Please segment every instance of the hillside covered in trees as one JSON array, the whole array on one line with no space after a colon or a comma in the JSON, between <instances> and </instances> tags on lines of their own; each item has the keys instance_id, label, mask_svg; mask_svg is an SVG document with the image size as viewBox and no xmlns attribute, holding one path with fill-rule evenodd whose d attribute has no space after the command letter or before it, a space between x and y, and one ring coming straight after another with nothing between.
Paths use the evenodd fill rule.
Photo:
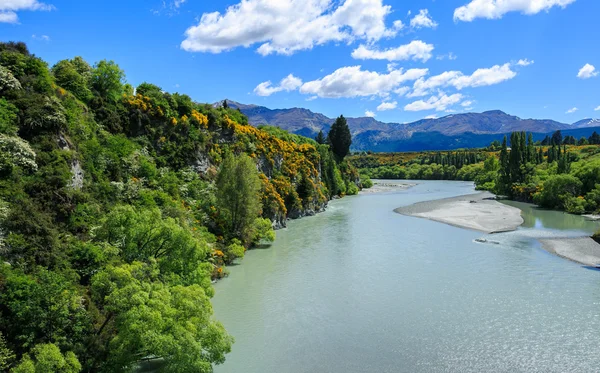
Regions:
<instances>
[{"instance_id":1,"label":"hillside covered in trees","mask_svg":"<svg viewBox=\"0 0 600 373\"><path fill-rule=\"evenodd\" d=\"M254 128L238 110L197 103L184 94L165 92L155 84L143 83L135 88L125 82L125 74L114 61L101 61L92 66L79 57L59 62L50 68L20 43L1 43L0 48L0 371L20 372L129 372L141 358L162 358L165 372L212 372L212 365L223 362L234 340L213 317L210 299L214 292L210 281L227 275L226 265L243 256L247 248L275 238L273 228L285 226L286 219L313 214L323 209L332 196L357 193L360 186L357 171L344 158L343 150L333 153L330 146L271 127Z\"/></svg>"}]
</instances>

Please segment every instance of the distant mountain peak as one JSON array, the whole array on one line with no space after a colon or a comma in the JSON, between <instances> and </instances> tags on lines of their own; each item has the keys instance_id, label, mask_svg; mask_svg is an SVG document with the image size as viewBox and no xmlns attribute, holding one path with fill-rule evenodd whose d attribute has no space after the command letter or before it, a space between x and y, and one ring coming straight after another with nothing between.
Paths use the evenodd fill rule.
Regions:
<instances>
[{"instance_id":1,"label":"distant mountain peak","mask_svg":"<svg viewBox=\"0 0 600 373\"><path fill-rule=\"evenodd\" d=\"M346 118L353 137L352 149L359 150L388 151L435 149L451 149L474 146L485 146L511 132L518 131L532 132L537 135L551 133L557 130L577 130L584 131L580 135L584 135L588 127L600 127L600 119L585 119L572 125L545 119L522 119L499 110L490 110L482 113L453 113L436 119L424 119L410 123L383 123L372 117ZM271 109L262 106L242 104L231 100L227 100L229 107L238 108L247 116L251 125L269 124L299 135L314 138L319 131L327 132L335 120L305 108Z\"/></svg>"}]
</instances>

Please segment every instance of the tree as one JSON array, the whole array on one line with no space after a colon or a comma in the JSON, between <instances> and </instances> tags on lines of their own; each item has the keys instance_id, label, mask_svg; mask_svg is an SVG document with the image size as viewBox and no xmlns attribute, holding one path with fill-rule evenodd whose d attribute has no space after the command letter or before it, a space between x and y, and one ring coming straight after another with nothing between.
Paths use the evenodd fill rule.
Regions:
<instances>
[{"instance_id":1,"label":"tree","mask_svg":"<svg viewBox=\"0 0 600 373\"><path fill-rule=\"evenodd\" d=\"M74 94L80 101L86 102L90 100L93 95L88 87L89 81L89 74L85 76L80 73L75 65L70 60L62 60L53 66L52 72L58 85Z\"/></svg>"},{"instance_id":2,"label":"tree","mask_svg":"<svg viewBox=\"0 0 600 373\"><path fill-rule=\"evenodd\" d=\"M157 208L143 208L137 209L128 205L122 205L115 208L106 216L97 232L95 237L97 241L104 241L118 249L126 262L140 261L148 263L156 260L162 274L170 277L172 281L176 281L187 285L192 284L201 284L208 288L208 270L204 261L210 251L207 243L200 238L192 234L191 230L175 219L163 217L161 211Z\"/></svg>"},{"instance_id":3,"label":"tree","mask_svg":"<svg viewBox=\"0 0 600 373\"><path fill-rule=\"evenodd\" d=\"M588 142L588 139L584 137L581 137L578 141L578 145L581 146L590 144Z\"/></svg>"},{"instance_id":4,"label":"tree","mask_svg":"<svg viewBox=\"0 0 600 373\"><path fill-rule=\"evenodd\" d=\"M349 152L352 141L352 137L346 120L342 114L340 117L338 117L332 126L328 134L328 140L331 145L333 153L335 154L338 161L341 162L344 158Z\"/></svg>"},{"instance_id":5,"label":"tree","mask_svg":"<svg viewBox=\"0 0 600 373\"><path fill-rule=\"evenodd\" d=\"M562 134L560 130L556 130L558 131L554 132L551 138L551 144L556 145L561 145L563 140L563 138Z\"/></svg>"},{"instance_id":6,"label":"tree","mask_svg":"<svg viewBox=\"0 0 600 373\"><path fill-rule=\"evenodd\" d=\"M569 198L578 196L582 187L582 182L574 176L566 174L559 175L551 175L542 185L541 190L535 193L534 198L535 203L542 207L549 208L556 208L563 209L566 203Z\"/></svg>"},{"instance_id":7,"label":"tree","mask_svg":"<svg viewBox=\"0 0 600 373\"><path fill-rule=\"evenodd\" d=\"M600 143L600 136L595 130L591 136L590 136L589 140L589 144L595 145L599 145Z\"/></svg>"},{"instance_id":8,"label":"tree","mask_svg":"<svg viewBox=\"0 0 600 373\"><path fill-rule=\"evenodd\" d=\"M113 61L102 60L96 64L92 72L90 82L91 88L102 98L109 101L116 102L120 97L123 91L123 86L125 79L125 74L115 62Z\"/></svg>"},{"instance_id":9,"label":"tree","mask_svg":"<svg viewBox=\"0 0 600 373\"><path fill-rule=\"evenodd\" d=\"M33 358L29 354L25 354L18 365L10 371L13 373L40 373L44 372L61 373L77 373L81 371L82 367L74 353L70 351L63 355L58 347L53 344L41 344L35 346L32 350Z\"/></svg>"},{"instance_id":10,"label":"tree","mask_svg":"<svg viewBox=\"0 0 600 373\"><path fill-rule=\"evenodd\" d=\"M326 139L324 135L322 130L321 129L315 138L315 141L319 144L324 144L326 143Z\"/></svg>"},{"instance_id":11,"label":"tree","mask_svg":"<svg viewBox=\"0 0 600 373\"><path fill-rule=\"evenodd\" d=\"M225 224L225 232L233 238L238 238L247 244L252 239L252 230L255 219L259 216L261 208L261 203L259 193L261 188L261 184L255 162L248 156L244 154L234 157L234 154L227 152L221 165L216 181L217 190L216 195L219 212L223 219Z\"/></svg>"},{"instance_id":12,"label":"tree","mask_svg":"<svg viewBox=\"0 0 600 373\"><path fill-rule=\"evenodd\" d=\"M15 357L14 353L6 346L6 342L1 332L0 334L0 371L6 371L10 366Z\"/></svg>"},{"instance_id":13,"label":"tree","mask_svg":"<svg viewBox=\"0 0 600 373\"><path fill-rule=\"evenodd\" d=\"M224 362L226 353L230 352L233 338L229 336L221 324L213 320L210 300L204 288L198 285L183 286L170 284L160 281L156 265L134 262L115 266L109 266L93 277L91 290L93 298L107 314L105 324L112 323L115 334L108 337L108 357L102 358L106 371L115 372L131 371L131 365L143 356L160 356L166 364L162 372L212 372L212 365ZM101 329L98 334L103 335Z\"/></svg>"}]
</instances>

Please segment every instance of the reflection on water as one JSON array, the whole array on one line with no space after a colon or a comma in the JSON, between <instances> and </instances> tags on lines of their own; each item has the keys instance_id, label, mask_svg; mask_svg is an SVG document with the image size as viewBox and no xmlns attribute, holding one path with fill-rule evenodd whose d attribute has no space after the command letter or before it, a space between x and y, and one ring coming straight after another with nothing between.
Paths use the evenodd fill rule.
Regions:
<instances>
[{"instance_id":1,"label":"reflection on water","mask_svg":"<svg viewBox=\"0 0 600 373\"><path fill-rule=\"evenodd\" d=\"M289 223L289 228L278 232L276 241L270 249L249 251L240 266L231 267L231 276L216 284L216 295L213 301L215 316L235 338L236 342L224 365L215 367L216 373L321 372L339 373L386 372L595 372L600 364L600 272L589 270L541 250L537 237L591 234L599 224L557 212L538 210L524 204L515 204L524 210L525 226L517 231L483 236L500 244L475 243L483 234L423 219L413 218L394 213L393 208L426 200L444 198L473 192L472 182L424 182L410 190L386 194L349 197L332 203L328 212Z\"/></svg>"},{"instance_id":2,"label":"reflection on water","mask_svg":"<svg viewBox=\"0 0 600 373\"><path fill-rule=\"evenodd\" d=\"M524 220L523 228L533 228L543 230L575 230L585 234L592 234L600 227L599 222L591 221L581 216L569 214L565 212L541 209L532 204L510 201L501 201L505 204L516 207L522 210L522 216Z\"/></svg>"}]
</instances>

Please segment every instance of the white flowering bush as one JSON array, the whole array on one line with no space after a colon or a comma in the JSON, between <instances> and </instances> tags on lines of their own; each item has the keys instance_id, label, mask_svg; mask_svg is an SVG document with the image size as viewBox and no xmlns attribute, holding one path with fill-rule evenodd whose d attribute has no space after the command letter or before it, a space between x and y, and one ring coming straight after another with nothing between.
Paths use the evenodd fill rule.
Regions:
<instances>
[{"instance_id":1,"label":"white flowering bush","mask_svg":"<svg viewBox=\"0 0 600 373\"><path fill-rule=\"evenodd\" d=\"M59 99L55 97L45 97L42 105L37 107L31 108L27 111L27 116L24 122L26 126L32 129L36 128L53 129L63 128L67 125L67 120L64 107L62 105Z\"/></svg>"},{"instance_id":2,"label":"white flowering bush","mask_svg":"<svg viewBox=\"0 0 600 373\"><path fill-rule=\"evenodd\" d=\"M0 65L0 92L2 92L10 90L21 89L21 85L19 81L14 77L10 70Z\"/></svg>"},{"instance_id":3,"label":"white flowering bush","mask_svg":"<svg viewBox=\"0 0 600 373\"><path fill-rule=\"evenodd\" d=\"M18 137L3 135L5 134L0 134L0 171L7 171L12 170L13 167L20 167L28 171L37 171L37 165L35 161L36 155L34 151L26 141Z\"/></svg>"}]
</instances>

